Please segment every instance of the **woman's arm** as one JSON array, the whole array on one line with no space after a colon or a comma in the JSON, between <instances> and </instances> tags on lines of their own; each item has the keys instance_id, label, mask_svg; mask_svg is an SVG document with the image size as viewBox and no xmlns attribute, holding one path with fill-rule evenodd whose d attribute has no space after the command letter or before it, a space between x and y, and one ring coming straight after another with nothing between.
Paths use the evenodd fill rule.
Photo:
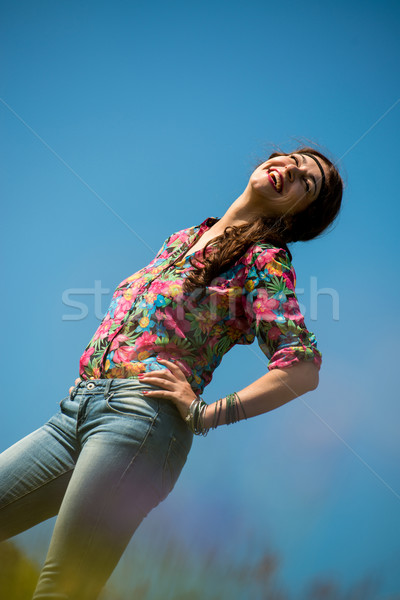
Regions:
<instances>
[{"instance_id":1,"label":"woman's arm","mask_svg":"<svg viewBox=\"0 0 400 600\"><path fill-rule=\"evenodd\" d=\"M319 378L319 369L312 362L302 361L290 367L283 369L273 369L240 391L237 392L241 401L245 413L247 418L262 414L274 409L317 387ZM214 417L216 407L214 403L207 407L204 419L204 423L206 427L211 427ZM220 424L225 424L226 404L225 397L222 401L222 409L221 413ZM239 414L241 419L245 418L239 406Z\"/></svg>"},{"instance_id":2,"label":"woman's arm","mask_svg":"<svg viewBox=\"0 0 400 600\"><path fill-rule=\"evenodd\" d=\"M302 361L284 369L273 369L238 393L247 418L268 412L317 387L318 383L318 367L310 361ZM191 403L197 398L189 384L182 370L172 361L157 359L160 363L165 365L167 369L145 373L138 376L140 380L163 388L155 391L142 392L151 397L169 399L173 401L183 418L187 416ZM207 406L204 422L205 427L212 427L216 408L220 409L215 402ZM225 424L225 414L226 400L225 397L222 401L222 407L219 424ZM239 419L244 417L239 408Z\"/></svg>"}]
</instances>

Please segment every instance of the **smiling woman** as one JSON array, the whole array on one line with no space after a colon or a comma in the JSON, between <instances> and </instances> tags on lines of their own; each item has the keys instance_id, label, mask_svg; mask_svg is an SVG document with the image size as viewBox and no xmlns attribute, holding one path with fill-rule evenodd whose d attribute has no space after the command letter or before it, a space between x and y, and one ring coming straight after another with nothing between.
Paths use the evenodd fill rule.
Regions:
<instances>
[{"instance_id":1,"label":"smiling woman","mask_svg":"<svg viewBox=\"0 0 400 600\"><path fill-rule=\"evenodd\" d=\"M314 335L307 329L295 295L295 275L287 243L315 238L335 219L341 204L342 182L332 162L311 148L301 148L290 154L276 153L254 170L244 191L227 209L222 218L211 218L169 236L151 263L121 282L101 323L80 358L80 377L61 401L59 410L47 423L0 455L0 540L12 536L52 516L58 515L48 553L33 600L95 600L115 567L142 518L171 492L185 463L194 434L205 435L212 429L267 412L316 387L321 357ZM234 391L208 404L200 397L222 359L235 344L250 344L256 339L269 361L267 373L238 392Z\"/></svg>"},{"instance_id":2,"label":"smiling woman","mask_svg":"<svg viewBox=\"0 0 400 600\"><path fill-rule=\"evenodd\" d=\"M310 147L302 147L291 153L274 153L254 170L243 193L230 207L214 231L224 231L217 236L209 234L204 241L212 240L215 251L208 256L204 255L200 269L193 265L193 270L187 277L186 290L209 283L217 274L232 264L253 244L267 241L276 247L283 248L291 260L291 254L288 248L289 243L314 239L320 235L333 223L340 211L343 191L343 182L334 164L320 152Z\"/></svg>"},{"instance_id":3,"label":"smiling woman","mask_svg":"<svg viewBox=\"0 0 400 600\"><path fill-rule=\"evenodd\" d=\"M272 206L269 207L272 215L281 215L283 210L293 214L306 208L318 195L324 186L325 178L325 172L320 162L312 155L299 152L289 155L284 155L275 157L262 164L252 175L251 180L253 187L259 191L264 190L264 197L272 199ZM276 193L271 195L271 188ZM257 177L260 173L261 177Z\"/></svg>"}]
</instances>

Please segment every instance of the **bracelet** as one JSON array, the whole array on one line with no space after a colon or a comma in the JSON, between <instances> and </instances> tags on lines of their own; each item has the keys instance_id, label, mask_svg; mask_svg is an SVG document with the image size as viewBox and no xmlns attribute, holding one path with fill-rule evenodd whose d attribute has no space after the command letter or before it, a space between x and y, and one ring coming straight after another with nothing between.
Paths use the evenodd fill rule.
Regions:
<instances>
[{"instance_id":1,"label":"bracelet","mask_svg":"<svg viewBox=\"0 0 400 600\"><path fill-rule=\"evenodd\" d=\"M190 405L185 421L192 432L196 435L201 435L206 436L210 429L215 429L219 426L222 411L223 399L221 398L215 402L215 407L213 421L211 427L206 427L204 423L205 414L208 404L201 398L195 398ZM240 398L236 391L231 394L228 394L225 400L226 405L225 412L225 421L227 425L238 422L241 418L247 419L246 413ZM240 415L240 409L242 413L242 417Z\"/></svg>"},{"instance_id":2,"label":"bracelet","mask_svg":"<svg viewBox=\"0 0 400 600\"><path fill-rule=\"evenodd\" d=\"M236 392L234 392L235 396L236 397L238 401L243 414L244 419L247 420L247 416L242 403L239 396ZM239 421L239 418L238 419Z\"/></svg>"},{"instance_id":3,"label":"bracelet","mask_svg":"<svg viewBox=\"0 0 400 600\"><path fill-rule=\"evenodd\" d=\"M187 416L185 417L185 421L191 431L196 435L201 435L205 436L208 434L209 428L205 427L204 422L204 418L206 409L208 405L203 399L199 398L195 398L192 402L189 408Z\"/></svg>"},{"instance_id":4,"label":"bracelet","mask_svg":"<svg viewBox=\"0 0 400 600\"><path fill-rule=\"evenodd\" d=\"M240 408L244 419L248 419L247 418L243 405L239 396L236 391L234 393L227 395L225 401L226 405L225 412L225 421L227 425L238 422L242 418L240 415ZM214 429L218 427L222 410L223 399L219 399L216 403L213 422L211 428Z\"/></svg>"}]
</instances>

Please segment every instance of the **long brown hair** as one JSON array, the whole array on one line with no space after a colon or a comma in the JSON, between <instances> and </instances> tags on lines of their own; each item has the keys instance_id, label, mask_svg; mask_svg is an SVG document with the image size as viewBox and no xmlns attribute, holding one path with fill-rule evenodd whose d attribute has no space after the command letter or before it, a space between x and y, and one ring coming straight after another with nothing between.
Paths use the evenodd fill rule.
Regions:
<instances>
[{"instance_id":1,"label":"long brown hair","mask_svg":"<svg viewBox=\"0 0 400 600\"><path fill-rule=\"evenodd\" d=\"M323 189L315 200L302 211L292 215L287 214L279 217L259 217L250 223L238 226L228 226L221 235L208 242L202 251L201 266L192 263L193 257L189 259L193 269L188 274L183 286L184 292L192 292L195 288L208 286L215 277L229 268L244 255L250 246L259 243L267 243L286 250L291 260L291 253L286 244L298 241L306 241L316 238L334 222L340 210L343 190L343 183L338 171L333 163L322 153L311 147L301 147L291 153L307 153L312 154L324 161L328 168L325 172L325 184ZM268 159L278 156L284 156L289 154L278 152L274 152ZM208 246L213 243L213 251L206 255Z\"/></svg>"}]
</instances>

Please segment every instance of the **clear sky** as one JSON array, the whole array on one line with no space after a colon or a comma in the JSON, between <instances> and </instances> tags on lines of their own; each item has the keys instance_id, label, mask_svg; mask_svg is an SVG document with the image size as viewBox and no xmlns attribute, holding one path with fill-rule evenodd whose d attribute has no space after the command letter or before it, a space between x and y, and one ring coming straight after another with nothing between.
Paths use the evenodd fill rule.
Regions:
<instances>
[{"instance_id":1,"label":"clear sky","mask_svg":"<svg viewBox=\"0 0 400 600\"><path fill-rule=\"evenodd\" d=\"M244 188L253 167L277 145L290 151L298 139L310 140L329 150L341 169L346 183L343 211L334 231L319 240L292 246L299 294L309 329L315 332L324 358L319 389L259 418L211 432L207 438L196 438L189 459L175 490L153 518L179 524L179 535L199 549L216 546L233 555L248 547L256 554L270 548L281 556L280 579L294 597L314 576L333 577L345 588L374 570L381 581L380 600L400 591L400 511L398 354L398 311L399 132L400 116L399 49L400 5L393 1L316 2L220 1L63 1L0 2L0 138L3 380L0 408L1 449L43 424L58 408L58 404L77 375L79 358L105 311L117 283L149 262L168 234L222 213ZM203 397L209 402L245 386L265 372L267 362L258 347L234 348L224 359ZM71 305L71 299L85 304L88 312ZM141 527L148 532L152 515Z\"/></svg>"}]
</instances>

